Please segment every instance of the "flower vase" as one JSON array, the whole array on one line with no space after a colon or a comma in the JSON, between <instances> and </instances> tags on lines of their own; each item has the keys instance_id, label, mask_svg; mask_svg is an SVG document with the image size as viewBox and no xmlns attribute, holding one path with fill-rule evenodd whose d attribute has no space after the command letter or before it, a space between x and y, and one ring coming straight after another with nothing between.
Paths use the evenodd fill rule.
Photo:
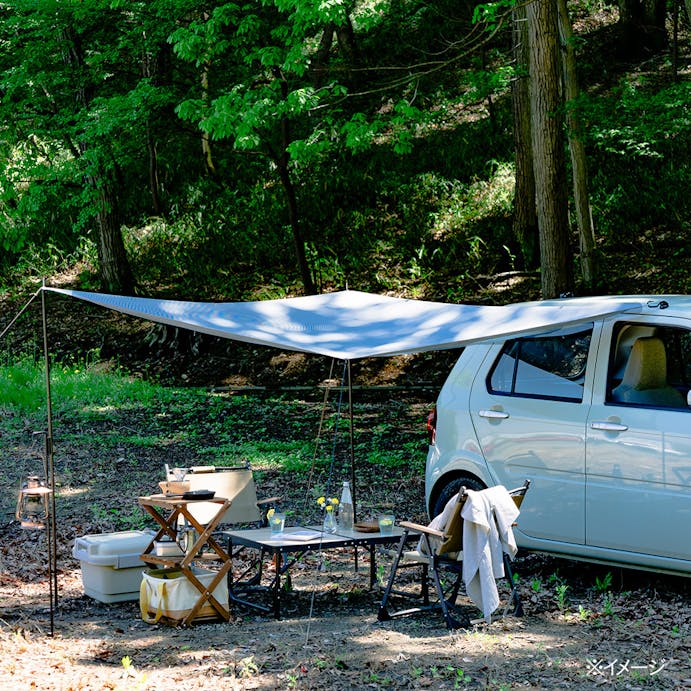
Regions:
<instances>
[{"instance_id":1,"label":"flower vase","mask_svg":"<svg viewBox=\"0 0 691 691\"><path fill-rule=\"evenodd\" d=\"M324 532L334 534L337 530L337 525L336 516L334 511L326 511L325 513L323 527Z\"/></svg>"}]
</instances>

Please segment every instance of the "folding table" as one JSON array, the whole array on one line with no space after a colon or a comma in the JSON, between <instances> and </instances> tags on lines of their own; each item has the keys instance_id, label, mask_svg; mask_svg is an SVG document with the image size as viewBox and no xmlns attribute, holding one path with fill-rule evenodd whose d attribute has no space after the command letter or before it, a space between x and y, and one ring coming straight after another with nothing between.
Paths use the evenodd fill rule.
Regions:
<instances>
[{"instance_id":1,"label":"folding table","mask_svg":"<svg viewBox=\"0 0 691 691\"><path fill-rule=\"evenodd\" d=\"M268 614L272 613L276 619L280 619L281 598L281 578L304 553L347 547L364 547L370 554L370 589L374 586L376 579L376 546L398 543L404 532L395 526L391 534L384 535L379 532L360 532L354 529L349 530L339 529L337 533L324 533L320 527L288 527L282 533L273 534L269 528L222 531L228 539L228 554L233 554L233 547L246 547L259 551L258 559L236 579L230 570L228 580L230 601ZM275 565L275 573L269 585L264 587L260 586L264 560L270 557ZM241 595L258 589L268 590L271 597L271 605L267 606ZM248 577L249 572L256 567L256 572Z\"/></svg>"}]
</instances>

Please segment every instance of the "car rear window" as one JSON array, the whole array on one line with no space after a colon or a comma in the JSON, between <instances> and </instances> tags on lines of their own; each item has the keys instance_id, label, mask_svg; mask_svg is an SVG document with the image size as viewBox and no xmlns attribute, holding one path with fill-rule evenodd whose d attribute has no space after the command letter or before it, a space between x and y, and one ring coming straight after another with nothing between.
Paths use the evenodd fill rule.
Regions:
<instances>
[{"instance_id":1,"label":"car rear window","mask_svg":"<svg viewBox=\"0 0 691 691\"><path fill-rule=\"evenodd\" d=\"M583 395L583 383L592 332L592 325L574 330L555 332L542 336L517 339L506 342L490 374L488 385L490 392L503 395L512 395L581 402Z\"/></svg>"}]
</instances>

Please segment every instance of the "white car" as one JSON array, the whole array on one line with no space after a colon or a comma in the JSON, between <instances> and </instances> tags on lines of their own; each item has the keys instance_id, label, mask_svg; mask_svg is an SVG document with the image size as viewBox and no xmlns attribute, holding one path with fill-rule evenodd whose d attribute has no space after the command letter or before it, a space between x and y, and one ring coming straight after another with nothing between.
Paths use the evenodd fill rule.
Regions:
<instances>
[{"instance_id":1,"label":"white car","mask_svg":"<svg viewBox=\"0 0 691 691\"><path fill-rule=\"evenodd\" d=\"M474 490L500 483L510 489L530 478L531 488L522 507L515 538L522 548L592 561L691 575L691 302L688 296L640 296L642 308L570 327L504 341L473 344L465 348L442 389L429 424L431 436L426 469L426 497L430 515L436 515L461 484Z\"/></svg>"}]
</instances>

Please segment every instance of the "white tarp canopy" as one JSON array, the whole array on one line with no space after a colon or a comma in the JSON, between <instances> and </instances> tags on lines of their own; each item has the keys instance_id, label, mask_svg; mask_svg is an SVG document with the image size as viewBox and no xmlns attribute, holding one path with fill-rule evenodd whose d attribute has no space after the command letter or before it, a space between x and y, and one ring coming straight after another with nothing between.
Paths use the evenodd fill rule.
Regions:
<instances>
[{"instance_id":1,"label":"white tarp canopy","mask_svg":"<svg viewBox=\"0 0 691 691\"><path fill-rule=\"evenodd\" d=\"M250 302L220 303L177 301L123 296L45 287L45 290L73 297L140 318L228 339L349 360L368 357L389 356L459 347L482 340L496 340L508 335L524 334L581 323L642 306L642 300L633 298L582 298L520 303L503 306L473 306L396 298L349 290L312 296Z\"/></svg>"}]
</instances>

